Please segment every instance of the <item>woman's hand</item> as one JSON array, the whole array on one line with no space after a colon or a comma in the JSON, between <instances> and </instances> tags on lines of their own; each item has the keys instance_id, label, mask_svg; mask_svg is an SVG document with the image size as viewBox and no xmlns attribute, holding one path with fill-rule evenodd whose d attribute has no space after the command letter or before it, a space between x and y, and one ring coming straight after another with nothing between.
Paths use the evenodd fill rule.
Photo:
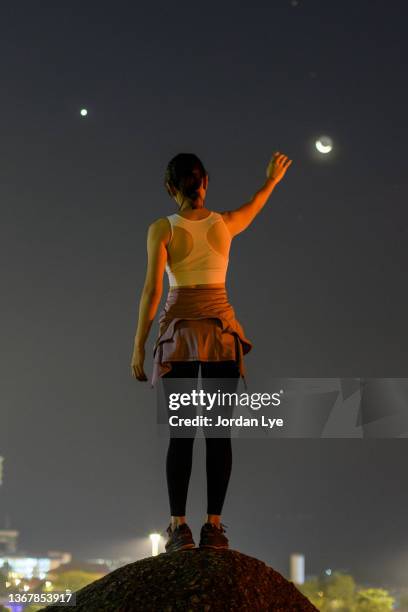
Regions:
<instances>
[{"instance_id":1,"label":"woman's hand","mask_svg":"<svg viewBox=\"0 0 408 612\"><path fill-rule=\"evenodd\" d=\"M139 348L135 347L134 350L131 363L132 376L136 378L137 380L142 381L147 381L147 377L144 371L145 352L145 348Z\"/></svg>"},{"instance_id":2,"label":"woman's hand","mask_svg":"<svg viewBox=\"0 0 408 612\"><path fill-rule=\"evenodd\" d=\"M284 176L287 170L292 163L292 161L285 155L279 152L275 152L268 165L266 173L268 179L272 179L277 184Z\"/></svg>"}]
</instances>

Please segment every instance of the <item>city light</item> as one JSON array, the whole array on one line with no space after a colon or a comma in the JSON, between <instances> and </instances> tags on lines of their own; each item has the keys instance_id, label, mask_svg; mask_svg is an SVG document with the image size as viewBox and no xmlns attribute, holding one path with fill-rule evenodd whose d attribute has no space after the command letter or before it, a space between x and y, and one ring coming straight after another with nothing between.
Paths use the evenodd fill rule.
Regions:
<instances>
[{"instance_id":1,"label":"city light","mask_svg":"<svg viewBox=\"0 0 408 612\"><path fill-rule=\"evenodd\" d=\"M149 535L152 545L152 556L157 556L159 553L159 544L161 539L161 535L158 533L151 533L150 536Z\"/></svg>"}]
</instances>

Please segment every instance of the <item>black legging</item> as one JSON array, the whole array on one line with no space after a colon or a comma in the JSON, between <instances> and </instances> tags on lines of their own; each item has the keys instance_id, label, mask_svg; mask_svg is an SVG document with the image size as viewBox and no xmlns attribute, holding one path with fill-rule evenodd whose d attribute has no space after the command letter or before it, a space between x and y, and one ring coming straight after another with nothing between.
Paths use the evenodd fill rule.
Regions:
<instances>
[{"instance_id":1,"label":"black legging","mask_svg":"<svg viewBox=\"0 0 408 612\"><path fill-rule=\"evenodd\" d=\"M225 429L225 437L211 437L211 431L204 428L206 444L207 505L207 514L221 515L222 509L230 477L232 465L232 451L230 429ZM192 466L193 448L196 428L191 428L191 437L170 437L166 461L166 472L171 516L184 516L186 512L186 505L188 489ZM219 378L229 378L228 385L223 384L221 391L235 392L237 387L240 374L236 361L205 362L193 361L186 362L172 362L172 370L163 376L163 381L165 392L169 392L169 384L166 384L166 378L181 378L188 379L197 378L201 363L202 388L208 392L216 392L220 387ZM174 392L174 380L170 388Z\"/></svg>"}]
</instances>

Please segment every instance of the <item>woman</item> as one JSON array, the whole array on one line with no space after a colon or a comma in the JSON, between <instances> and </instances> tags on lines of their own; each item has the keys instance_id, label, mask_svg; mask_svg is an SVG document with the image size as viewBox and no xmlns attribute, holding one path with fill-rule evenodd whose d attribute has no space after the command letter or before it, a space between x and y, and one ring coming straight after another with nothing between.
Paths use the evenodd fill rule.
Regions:
<instances>
[{"instance_id":1,"label":"woman","mask_svg":"<svg viewBox=\"0 0 408 612\"><path fill-rule=\"evenodd\" d=\"M170 285L166 303L159 319L159 335L155 344L152 384L161 378L167 395L176 388L182 391L186 381L196 380L200 367L203 388L235 391L239 378L245 374L243 357L252 347L235 315L226 293L225 282L231 239L248 227L264 206L276 185L284 176L292 160L276 151L267 167L267 180L251 199L235 210L217 213L206 208L205 203L209 175L199 158L192 154L182 153L174 157L168 164L165 175L165 188L177 204L178 212L165 218L160 218L149 226L147 238L148 260L146 278L139 305L139 316L131 365L133 377L141 381L147 380L144 368L146 341L162 295L163 275L166 268ZM180 437L171 432L166 461L166 472L171 514L166 552L195 547L191 531L186 522L185 509L191 469L195 428L187 430L187 437ZM208 428L204 428L206 444L207 496L207 515L200 534L200 547L228 548L228 541L221 520L221 513L231 472L232 456L230 435L214 437Z\"/></svg>"}]
</instances>

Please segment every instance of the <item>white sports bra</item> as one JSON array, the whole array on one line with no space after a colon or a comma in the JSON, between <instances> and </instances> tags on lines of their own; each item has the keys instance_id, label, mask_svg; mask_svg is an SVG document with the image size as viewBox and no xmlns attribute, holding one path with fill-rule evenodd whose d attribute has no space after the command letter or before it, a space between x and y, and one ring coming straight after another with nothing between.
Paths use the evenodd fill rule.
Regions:
<instances>
[{"instance_id":1,"label":"white sports bra","mask_svg":"<svg viewBox=\"0 0 408 612\"><path fill-rule=\"evenodd\" d=\"M205 219L193 220L187 219L176 213L167 217L171 227L171 237L167 246L168 258L166 265L166 271L168 275L170 287L177 287L189 285L217 283L225 283L226 274L229 260L229 252L232 238L221 214L212 211ZM177 244L177 256L174 249Z\"/></svg>"}]
</instances>

